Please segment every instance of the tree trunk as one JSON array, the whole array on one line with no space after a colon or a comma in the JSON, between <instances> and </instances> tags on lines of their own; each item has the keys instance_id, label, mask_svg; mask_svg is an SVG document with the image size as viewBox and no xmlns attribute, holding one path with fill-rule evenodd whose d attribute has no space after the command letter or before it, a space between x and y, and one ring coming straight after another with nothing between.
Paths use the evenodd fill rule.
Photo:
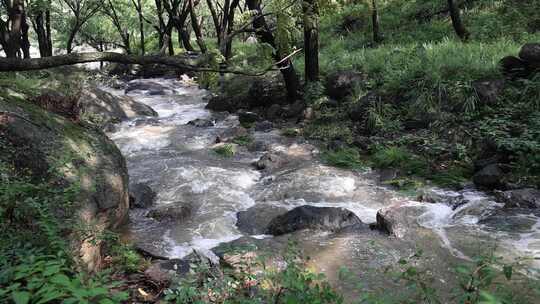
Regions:
<instances>
[{"instance_id":1,"label":"tree trunk","mask_svg":"<svg viewBox=\"0 0 540 304\"><path fill-rule=\"evenodd\" d=\"M137 0L138 8L137 7L138 12L139 22L140 40L141 48L141 54L144 55L145 55L145 43L144 24L144 20L143 13L142 9L143 9L142 5L141 0Z\"/></svg>"},{"instance_id":2,"label":"tree trunk","mask_svg":"<svg viewBox=\"0 0 540 304\"><path fill-rule=\"evenodd\" d=\"M175 56L146 56L128 55L119 53L107 52L90 52L88 53L76 53L54 56L43 58L26 59L10 58L0 58L0 72L13 71L24 71L37 70L81 63L98 62L103 61L110 62L114 62L126 64L139 64L143 65L152 64L161 64L189 70L195 70L204 63L199 58L195 58Z\"/></svg>"},{"instance_id":3,"label":"tree trunk","mask_svg":"<svg viewBox=\"0 0 540 304\"><path fill-rule=\"evenodd\" d=\"M180 41L182 45L185 50L191 52L195 52L195 50L193 46L191 45L190 34L189 30L187 28L183 27L179 29L178 28L179 39L179 43Z\"/></svg>"},{"instance_id":4,"label":"tree trunk","mask_svg":"<svg viewBox=\"0 0 540 304\"><path fill-rule=\"evenodd\" d=\"M24 6L22 0L14 0L11 7L8 8L10 28L6 30L8 31L6 45L4 49L7 58L16 58L18 55L22 45L23 34L23 30Z\"/></svg>"},{"instance_id":5,"label":"tree trunk","mask_svg":"<svg viewBox=\"0 0 540 304\"><path fill-rule=\"evenodd\" d=\"M72 30L71 30L67 41L66 50L68 54L71 54L73 50L73 43L76 35L78 31L78 25L75 25Z\"/></svg>"},{"instance_id":6,"label":"tree trunk","mask_svg":"<svg viewBox=\"0 0 540 304\"><path fill-rule=\"evenodd\" d=\"M34 22L34 29L36 33L38 41L39 51L39 55L42 57L47 57L52 55L53 54L48 54L49 46L48 47L47 35L45 27L45 12L38 12L36 15Z\"/></svg>"},{"instance_id":7,"label":"tree trunk","mask_svg":"<svg viewBox=\"0 0 540 304\"><path fill-rule=\"evenodd\" d=\"M193 0L189 0L189 8L191 20L191 24L194 32L196 36L197 43L202 53L206 53L207 49L203 39L201 30L198 23L197 17L195 11L195 6L193 2Z\"/></svg>"},{"instance_id":8,"label":"tree trunk","mask_svg":"<svg viewBox=\"0 0 540 304\"><path fill-rule=\"evenodd\" d=\"M290 59L282 60L286 55L280 54L279 53L274 36L264 18L260 4L260 0L245 0L249 10L257 12L253 22L253 27L260 42L268 44L274 48L273 57L279 63L278 66L283 76L289 101L294 102L299 96L298 92L300 88L300 82L292 61Z\"/></svg>"},{"instance_id":9,"label":"tree trunk","mask_svg":"<svg viewBox=\"0 0 540 304\"><path fill-rule=\"evenodd\" d=\"M448 0L448 6L450 13L451 18L453 27L455 31L458 36L462 41L466 41L470 38L470 34L465 27L461 19L460 9L459 8L453 0Z\"/></svg>"},{"instance_id":10,"label":"tree trunk","mask_svg":"<svg viewBox=\"0 0 540 304\"><path fill-rule=\"evenodd\" d=\"M46 56L52 56L53 54L52 36L51 25L51 15L50 10L46 10L45 14L46 32L47 49Z\"/></svg>"},{"instance_id":11,"label":"tree trunk","mask_svg":"<svg viewBox=\"0 0 540 304\"><path fill-rule=\"evenodd\" d=\"M373 41L376 43L380 43L383 41L383 37L380 31L380 25L377 4L376 0L372 0L372 19L373 37Z\"/></svg>"},{"instance_id":12,"label":"tree trunk","mask_svg":"<svg viewBox=\"0 0 540 304\"><path fill-rule=\"evenodd\" d=\"M319 79L319 50L318 27L318 7L317 0L304 0L302 4L304 16L304 41L305 63L305 74L306 82L317 82Z\"/></svg>"}]
</instances>

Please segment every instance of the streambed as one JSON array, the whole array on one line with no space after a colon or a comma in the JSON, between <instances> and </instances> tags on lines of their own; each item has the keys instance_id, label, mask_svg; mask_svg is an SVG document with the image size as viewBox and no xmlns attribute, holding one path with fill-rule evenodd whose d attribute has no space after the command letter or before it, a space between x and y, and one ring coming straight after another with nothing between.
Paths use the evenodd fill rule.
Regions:
<instances>
[{"instance_id":1,"label":"streambed","mask_svg":"<svg viewBox=\"0 0 540 304\"><path fill-rule=\"evenodd\" d=\"M239 128L238 116L211 112L205 109L207 92L192 84L171 79L140 79L135 82L157 83L167 89L157 94L149 90L133 90L127 94L134 99L150 106L158 113L159 117L142 117L119 124L109 135L117 144L127 160L131 183L146 183L157 193L156 207L188 208L189 212L179 221L160 221L148 216L149 209L132 209L130 215L129 235L137 245L154 255L170 258L183 258L195 249L205 252L223 243L250 238L265 247L282 246L285 238L294 237L310 256L313 267L325 273L331 282L344 292L349 300L357 296L352 283L344 281L336 274L345 267L371 290L391 285L394 281L381 275L387 267L396 264L399 259L410 257L416 252L423 251L422 265L431 269L442 289L455 279L451 271L457 264L469 261L479 254L494 252L509 259L528 257L527 270L540 269L540 213L529 210L508 211L487 194L471 188L459 192L427 188L432 203L418 202L380 184L377 173L342 170L324 165L320 160L318 147L303 139L283 137L278 129L250 133L259 146L251 149L241 146L233 157L226 158L213 151L217 139L234 136ZM375 224L377 212L386 207L394 227L394 237L378 231L331 233L300 232L276 238L265 235L246 236L236 226L238 213L259 204L290 208L304 205L342 207L354 212L364 223ZM258 171L251 164L270 150L287 156L287 163L270 173ZM212 121L212 126L194 126L187 123L197 118ZM125 92L108 88L111 93L121 95Z\"/></svg>"}]
</instances>

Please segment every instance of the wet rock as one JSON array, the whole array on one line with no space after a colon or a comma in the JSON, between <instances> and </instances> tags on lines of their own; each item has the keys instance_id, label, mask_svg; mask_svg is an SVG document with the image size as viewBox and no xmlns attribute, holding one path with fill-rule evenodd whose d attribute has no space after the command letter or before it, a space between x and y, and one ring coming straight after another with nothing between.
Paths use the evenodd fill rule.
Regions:
<instances>
[{"instance_id":1,"label":"wet rock","mask_svg":"<svg viewBox=\"0 0 540 304\"><path fill-rule=\"evenodd\" d=\"M238 114L238 118L242 126L247 126L251 125L260 120L260 118L258 114L253 112L239 112Z\"/></svg>"},{"instance_id":2,"label":"wet rock","mask_svg":"<svg viewBox=\"0 0 540 304\"><path fill-rule=\"evenodd\" d=\"M247 148L248 148L248 151L253 152L260 152L267 151L268 149L268 145L265 141L259 140L255 140L250 143Z\"/></svg>"},{"instance_id":3,"label":"wet rock","mask_svg":"<svg viewBox=\"0 0 540 304\"><path fill-rule=\"evenodd\" d=\"M512 56L507 56L502 59L499 63L501 67L502 72L505 76L514 78L515 77L527 77L531 72L527 63L519 58Z\"/></svg>"},{"instance_id":4,"label":"wet rock","mask_svg":"<svg viewBox=\"0 0 540 304\"><path fill-rule=\"evenodd\" d=\"M385 169L380 170L379 175L379 180L382 184L383 183L389 182L398 178L401 176L401 173L399 169L389 168Z\"/></svg>"},{"instance_id":5,"label":"wet rock","mask_svg":"<svg viewBox=\"0 0 540 304\"><path fill-rule=\"evenodd\" d=\"M130 188L130 208L147 208L151 207L154 203L156 199L157 195L152 189L151 187L146 184L142 183L138 183L136 184L130 185L129 190Z\"/></svg>"},{"instance_id":6,"label":"wet rock","mask_svg":"<svg viewBox=\"0 0 540 304\"><path fill-rule=\"evenodd\" d=\"M288 212L273 219L269 224L266 232L273 235L281 235L304 229L310 229L336 232L350 226L357 225L361 225L362 223L356 215L350 211L342 208L322 207L317 207L305 205L295 208Z\"/></svg>"},{"instance_id":7,"label":"wet rock","mask_svg":"<svg viewBox=\"0 0 540 304\"><path fill-rule=\"evenodd\" d=\"M348 96L351 96L356 88L362 85L365 80L364 75L358 72L354 71L341 71L333 74L327 77L326 82L326 92L329 97L339 100L341 100Z\"/></svg>"},{"instance_id":8,"label":"wet rock","mask_svg":"<svg viewBox=\"0 0 540 304\"><path fill-rule=\"evenodd\" d=\"M116 96L98 88L94 88L90 87L83 90L80 96L79 101L81 112L81 119L102 127L109 123L116 123L127 119L131 119L140 116L159 116L152 108L144 104L137 102L128 96Z\"/></svg>"},{"instance_id":9,"label":"wet rock","mask_svg":"<svg viewBox=\"0 0 540 304\"><path fill-rule=\"evenodd\" d=\"M217 95L219 96L213 96L209 101L205 108L213 111L234 113L239 108L238 106L234 101L234 99L226 96Z\"/></svg>"},{"instance_id":10,"label":"wet rock","mask_svg":"<svg viewBox=\"0 0 540 304\"><path fill-rule=\"evenodd\" d=\"M478 80L473 82L472 85L482 104L487 105L491 105L497 102L498 99L503 92L505 84L504 79L484 79Z\"/></svg>"},{"instance_id":11,"label":"wet rock","mask_svg":"<svg viewBox=\"0 0 540 304\"><path fill-rule=\"evenodd\" d=\"M278 154L269 152L270 153L266 153L258 160L253 164L257 170L262 170L273 171L277 170L283 166L285 164L286 160L284 157Z\"/></svg>"},{"instance_id":12,"label":"wet rock","mask_svg":"<svg viewBox=\"0 0 540 304\"><path fill-rule=\"evenodd\" d=\"M194 206L190 203L179 202L174 203L160 206L150 211L147 216L152 218L158 221L173 221L178 222L183 221L190 217L194 211Z\"/></svg>"},{"instance_id":13,"label":"wet rock","mask_svg":"<svg viewBox=\"0 0 540 304\"><path fill-rule=\"evenodd\" d=\"M496 195L499 200L504 203L506 208L519 208L540 209L540 190L532 188L525 188L527 189L522 189L506 191L503 192L501 191L496 192Z\"/></svg>"},{"instance_id":14,"label":"wet rock","mask_svg":"<svg viewBox=\"0 0 540 304\"><path fill-rule=\"evenodd\" d=\"M241 126L238 126L231 129L227 129L221 134L220 134L216 140L216 143L228 142L238 137L245 137L249 136L249 131L245 128Z\"/></svg>"},{"instance_id":15,"label":"wet rock","mask_svg":"<svg viewBox=\"0 0 540 304\"><path fill-rule=\"evenodd\" d=\"M500 187L503 185L504 172L503 172L498 164L490 164L474 174L473 181L477 186L492 189Z\"/></svg>"},{"instance_id":16,"label":"wet rock","mask_svg":"<svg viewBox=\"0 0 540 304\"><path fill-rule=\"evenodd\" d=\"M281 106L277 104L272 104L266 111L266 118L270 120L275 120L281 117L281 116L283 112L282 106Z\"/></svg>"},{"instance_id":17,"label":"wet rock","mask_svg":"<svg viewBox=\"0 0 540 304\"><path fill-rule=\"evenodd\" d=\"M288 106L284 113L285 117L290 118L298 117L303 114L304 109L306 108L306 103L301 100L297 100L296 102Z\"/></svg>"},{"instance_id":18,"label":"wet rock","mask_svg":"<svg viewBox=\"0 0 540 304\"><path fill-rule=\"evenodd\" d=\"M148 91L156 93L152 95L164 95L166 90L168 88L156 82L136 80L133 81L130 81L127 85L125 89L126 94L133 91Z\"/></svg>"},{"instance_id":19,"label":"wet rock","mask_svg":"<svg viewBox=\"0 0 540 304\"><path fill-rule=\"evenodd\" d=\"M255 125L255 131L262 132L268 132L272 130L273 128L273 126L272 122L268 121L263 121L261 122L257 122Z\"/></svg>"},{"instance_id":20,"label":"wet rock","mask_svg":"<svg viewBox=\"0 0 540 304\"><path fill-rule=\"evenodd\" d=\"M420 201L430 203L440 203L445 204L451 206L453 210L454 210L463 205L470 202L460 193L452 191L446 191L438 189L424 189L418 198Z\"/></svg>"},{"instance_id":21,"label":"wet rock","mask_svg":"<svg viewBox=\"0 0 540 304\"><path fill-rule=\"evenodd\" d=\"M284 104L287 100L285 87L280 75L276 74L272 75L272 74L267 77L255 78L250 79L251 84L248 91L247 96L247 101L249 108L254 109L252 108L262 107L274 104ZM243 85L245 86L245 81Z\"/></svg>"},{"instance_id":22,"label":"wet rock","mask_svg":"<svg viewBox=\"0 0 540 304\"><path fill-rule=\"evenodd\" d=\"M169 283L175 279L180 278L184 276L189 273L190 269L190 262L180 259L172 259L168 260L155 262L149 267L144 272L145 276L154 282L158 283L165 284Z\"/></svg>"},{"instance_id":23,"label":"wet rock","mask_svg":"<svg viewBox=\"0 0 540 304\"><path fill-rule=\"evenodd\" d=\"M288 211L286 208L264 203L260 203L244 211L237 212L237 226L240 231L246 234L252 235L256 235L263 234L266 232L268 225L272 219L276 217L286 213Z\"/></svg>"},{"instance_id":24,"label":"wet rock","mask_svg":"<svg viewBox=\"0 0 540 304\"><path fill-rule=\"evenodd\" d=\"M519 57L523 60L529 63L535 63L540 65L540 43L528 43L524 45L523 45L519 53Z\"/></svg>"},{"instance_id":25,"label":"wet rock","mask_svg":"<svg viewBox=\"0 0 540 304\"><path fill-rule=\"evenodd\" d=\"M211 127L215 126L215 122L209 119L203 119L197 118L197 119L190 121L187 124L192 126L204 128Z\"/></svg>"},{"instance_id":26,"label":"wet rock","mask_svg":"<svg viewBox=\"0 0 540 304\"><path fill-rule=\"evenodd\" d=\"M411 234L415 234L419 227L418 223L416 220L424 211L422 208L410 205L406 202L399 202L384 208L378 211L376 216L377 226L378 229L399 238L403 238Z\"/></svg>"}]
</instances>

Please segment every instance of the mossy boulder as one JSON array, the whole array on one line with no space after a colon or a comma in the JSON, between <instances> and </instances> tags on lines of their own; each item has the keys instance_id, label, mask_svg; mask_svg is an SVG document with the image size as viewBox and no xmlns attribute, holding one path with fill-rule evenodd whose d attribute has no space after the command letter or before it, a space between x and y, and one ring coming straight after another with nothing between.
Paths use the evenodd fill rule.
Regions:
<instances>
[{"instance_id":1,"label":"mossy boulder","mask_svg":"<svg viewBox=\"0 0 540 304\"><path fill-rule=\"evenodd\" d=\"M36 183L53 179L59 189L76 185L78 193L74 202L68 206L57 206L55 201L48 207L56 217L55 221L72 224L63 229L61 237L68 239L74 258L82 263L89 271L97 271L101 264L101 248L103 244L102 236L105 231L119 227L126 221L129 206L128 177L125 161L115 144L96 128L76 123L57 114L43 110L22 94L4 94L0 101L0 160L14 169L12 174L23 175Z\"/></svg>"}]
</instances>

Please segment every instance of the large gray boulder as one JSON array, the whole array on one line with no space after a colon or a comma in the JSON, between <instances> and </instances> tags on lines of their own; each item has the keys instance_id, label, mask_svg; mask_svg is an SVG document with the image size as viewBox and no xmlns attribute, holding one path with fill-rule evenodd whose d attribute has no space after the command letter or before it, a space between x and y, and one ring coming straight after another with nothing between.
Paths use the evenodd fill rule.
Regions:
<instances>
[{"instance_id":1,"label":"large gray boulder","mask_svg":"<svg viewBox=\"0 0 540 304\"><path fill-rule=\"evenodd\" d=\"M60 189L64 187L73 187L77 189L76 201L71 205L62 207L52 204L48 207L56 217L55 221L77 223L77 229L68 226L62 233L71 246L74 258L91 271L100 269L103 240L102 235L107 230L117 228L126 221L129 207L128 176L125 161L116 145L103 133L97 129L84 127L52 112L48 112L27 101L24 96L14 95L7 99L0 99L0 160L13 166L18 174L27 174L31 179L53 183ZM81 226L85 228L85 234L80 233Z\"/></svg>"},{"instance_id":2,"label":"large gray boulder","mask_svg":"<svg viewBox=\"0 0 540 304\"><path fill-rule=\"evenodd\" d=\"M129 186L130 192L130 208L146 208L151 207L154 203L156 199L157 195L149 185L142 183L136 183L138 184L133 184Z\"/></svg>"},{"instance_id":3,"label":"large gray boulder","mask_svg":"<svg viewBox=\"0 0 540 304\"><path fill-rule=\"evenodd\" d=\"M358 217L352 212L343 208L323 207L318 207L306 205L295 208L288 212L273 219L269 224L267 229L267 233L277 236L305 229L319 230L336 232L345 228L358 225L364 225Z\"/></svg>"},{"instance_id":4,"label":"large gray boulder","mask_svg":"<svg viewBox=\"0 0 540 304\"><path fill-rule=\"evenodd\" d=\"M361 86L364 82L366 78L363 74L355 71L339 71L328 76L326 80L326 92L328 96L334 99L341 100L349 96L353 95L354 91Z\"/></svg>"},{"instance_id":5,"label":"large gray boulder","mask_svg":"<svg viewBox=\"0 0 540 304\"><path fill-rule=\"evenodd\" d=\"M151 108L144 104L137 102L128 96L117 96L110 93L99 88L93 87L82 90L79 100L79 103L81 111L81 119L92 123L102 127L110 123L115 123L142 116L157 116L158 114Z\"/></svg>"},{"instance_id":6,"label":"large gray boulder","mask_svg":"<svg viewBox=\"0 0 540 304\"><path fill-rule=\"evenodd\" d=\"M193 214L194 210L194 205L190 203L179 202L175 202L175 203L158 206L154 209L149 212L147 216L161 222L166 221L180 222L189 218Z\"/></svg>"},{"instance_id":7,"label":"large gray boulder","mask_svg":"<svg viewBox=\"0 0 540 304\"><path fill-rule=\"evenodd\" d=\"M260 203L244 211L237 212L237 222L236 224L239 230L245 234L254 235L264 234L266 231L268 225L272 219L285 213L288 211L286 208L264 203Z\"/></svg>"},{"instance_id":8,"label":"large gray boulder","mask_svg":"<svg viewBox=\"0 0 540 304\"><path fill-rule=\"evenodd\" d=\"M530 64L536 65L540 65L540 43L528 43L524 45L523 45L519 53L519 57Z\"/></svg>"},{"instance_id":9,"label":"large gray boulder","mask_svg":"<svg viewBox=\"0 0 540 304\"><path fill-rule=\"evenodd\" d=\"M540 209L540 190L532 188L528 188L524 189L512 190L501 192L496 192L497 197L500 201L504 203L506 208L521 208L536 209Z\"/></svg>"},{"instance_id":10,"label":"large gray boulder","mask_svg":"<svg viewBox=\"0 0 540 304\"><path fill-rule=\"evenodd\" d=\"M474 174L473 178L473 182L478 186L484 188L493 189L501 187L503 185L504 173L498 164L490 164L480 170Z\"/></svg>"}]
</instances>

